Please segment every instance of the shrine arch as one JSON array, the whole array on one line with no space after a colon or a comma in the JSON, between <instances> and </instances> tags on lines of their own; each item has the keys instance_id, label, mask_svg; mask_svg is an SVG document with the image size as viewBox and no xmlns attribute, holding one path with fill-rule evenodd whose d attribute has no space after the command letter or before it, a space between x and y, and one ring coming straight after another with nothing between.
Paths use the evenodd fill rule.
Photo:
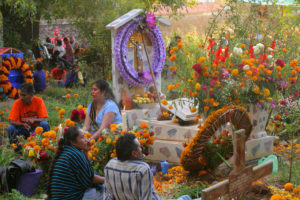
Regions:
<instances>
[{"instance_id":1,"label":"shrine arch","mask_svg":"<svg viewBox=\"0 0 300 200\"><path fill-rule=\"evenodd\" d=\"M189 142L187 146L183 151L181 155L180 162L184 169L190 172L196 172L203 169L203 151L208 141L222 125L224 125L230 121L237 129L245 129L246 141L249 136L252 130L252 125L250 117L245 108L241 106L237 106L231 105L232 106L227 106L220 109L212 113L205 121L203 125L199 130L193 139Z\"/></svg>"}]
</instances>

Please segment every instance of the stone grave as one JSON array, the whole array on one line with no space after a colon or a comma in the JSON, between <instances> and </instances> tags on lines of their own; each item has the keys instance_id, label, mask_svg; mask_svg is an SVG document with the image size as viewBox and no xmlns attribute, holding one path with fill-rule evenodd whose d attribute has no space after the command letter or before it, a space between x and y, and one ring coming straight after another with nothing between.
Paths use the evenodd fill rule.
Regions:
<instances>
[{"instance_id":1,"label":"stone grave","mask_svg":"<svg viewBox=\"0 0 300 200\"><path fill-rule=\"evenodd\" d=\"M220 198L218 197L227 196L231 199L239 198L244 199L243 197L251 187L252 182L257 180L267 175L272 173L273 164L272 160L252 168L252 166L245 167L245 132L242 128L242 130L235 131L233 136L234 158L234 168L230 175L229 174L229 179L218 183L206 189L202 190L201 196L203 200L214 200Z\"/></svg>"}]
</instances>

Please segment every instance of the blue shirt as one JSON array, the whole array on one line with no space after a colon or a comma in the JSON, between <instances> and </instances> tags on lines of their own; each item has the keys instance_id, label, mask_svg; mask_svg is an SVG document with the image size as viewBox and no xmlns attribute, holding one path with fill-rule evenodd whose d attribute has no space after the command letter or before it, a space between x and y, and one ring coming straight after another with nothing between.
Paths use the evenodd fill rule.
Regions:
<instances>
[{"instance_id":1,"label":"blue shirt","mask_svg":"<svg viewBox=\"0 0 300 200\"><path fill-rule=\"evenodd\" d=\"M114 101L110 99L109 99L105 101L105 103L99 112L97 116L95 121L99 128L100 128L105 114L111 112L115 113L115 116L112 122L110 123L114 124L118 124L122 122L122 118L118 107ZM87 109L87 113L89 116L91 108L91 104L90 104ZM93 127L91 132L93 133L97 130L94 130Z\"/></svg>"},{"instance_id":2,"label":"blue shirt","mask_svg":"<svg viewBox=\"0 0 300 200\"><path fill-rule=\"evenodd\" d=\"M51 199L55 199L59 200L63 199L74 200L81 200L84 194L85 190L89 188L92 184L93 176L94 178L94 173L92 168L88 160L84 154L79 150L73 146L65 146L62 153L57 160L54 165L53 170L51 175L50 188Z\"/></svg>"},{"instance_id":3,"label":"blue shirt","mask_svg":"<svg viewBox=\"0 0 300 200\"><path fill-rule=\"evenodd\" d=\"M36 91L41 91L45 90L46 86L46 74L44 70L37 70L39 71L34 72L33 76L34 80L34 87Z\"/></svg>"}]
</instances>

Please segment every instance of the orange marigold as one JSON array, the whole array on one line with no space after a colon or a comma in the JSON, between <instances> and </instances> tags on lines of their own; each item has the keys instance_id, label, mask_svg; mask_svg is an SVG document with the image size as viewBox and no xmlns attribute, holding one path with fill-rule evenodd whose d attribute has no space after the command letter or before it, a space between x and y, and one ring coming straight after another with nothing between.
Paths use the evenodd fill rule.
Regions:
<instances>
[{"instance_id":1,"label":"orange marigold","mask_svg":"<svg viewBox=\"0 0 300 200\"><path fill-rule=\"evenodd\" d=\"M182 43L178 43L177 45L178 49L182 49L183 48L183 44Z\"/></svg>"},{"instance_id":2,"label":"orange marigold","mask_svg":"<svg viewBox=\"0 0 300 200\"><path fill-rule=\"evenodd\" d=\"M176 60L176 56L174 55L173 54L170 58L170 62L171 60L172 62Z\"/></svg>"},{"instance_id":3,"label":"orange marigold","mask_svg":"<svg viewBox=\"0 0 300 200\"><path fill-rule=\"evenodd\" d=\"M142 122L140 125L141 128L144 129L148 128L148 124L146 122Z\"/></svg>"},{"instance_id":4,"label":"orange marigold","mask_svg":"<svg viewBox=\"0 0 300 200\"><path fill-rule=\"evenodd\" d=\"M66 94L65 98L66 97L68 99L72 96L70 94Z\"/></svg>"},{"instance_id":5,"label":"orange marigold","mask_svg":"<svg viewBox=\"0 0 300 200\"><path fill-rule=\"evenodd\" d=\"M197 109L194 107L193 107L189 110L193 113L196 112Z\"/></svg>"},{"instance_id":6,"label":"orange marigold","mask_svg":"<svg viewBox=\"0 0 300 200\"><path fill-rule=\"evenodd\" d=\"M291 183L287 183L284 185L284 189L287 191L289 191L293 189L293 184Z\"/></svg>"}]
</instances>

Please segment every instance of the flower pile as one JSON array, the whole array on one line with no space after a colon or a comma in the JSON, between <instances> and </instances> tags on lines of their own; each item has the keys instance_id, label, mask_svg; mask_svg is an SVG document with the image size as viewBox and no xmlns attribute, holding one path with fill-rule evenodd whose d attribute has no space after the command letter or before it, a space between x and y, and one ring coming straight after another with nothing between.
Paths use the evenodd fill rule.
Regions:
<instances>
[{"instance_id":1,"label":"flower pile","mask_svg":"<svg viewBox=\"0 0 300 200\"><path fill-rule=\"evenodd\" d=\"M300 185L293 187L295 186L291 183L287 183L284 185L284 189L281 189L277 187L273 186L268 186L268 187L271 191L273 195L271 196L270 200L300 200Z\"/></svg>"},{"instance_id":2,"label":"flower pile","mask_svg":"<svg viewBox=\"0 0 300 200\"><path fill-rule=\"evenodd\" d=\"M0 66L0 87L3 88L4 92L11 98L18 98L19 96L19 91L11 85L10 81L8 80L9 72L13 69L18 70L18 69L22 71L24 76L24 79L26 83L31 83L33 84L32 72L31 72L30 68L22 59L14 57L10 57L2 62L2 66Z\"/></svg>"},{"instance_id":3,"label":"flower pile","mask_svg":"<svg viewBox=\"0 0 300 200\"><path fill-rule=\"evenodd\" d=\"M168 90L177 92L187 97L194 99L195 105L199 106L198 113L208 113L225 105L240 104L244 105L249 104L255 104L261 108L267 102L271 102L279 96L282 92L295 87L300 72L300 68L296 59L289 61L280 58L276 58L276 41L266 44L259 43L254 46L250 45L231 43L228 45L224 46L221 41L216 41L210 38L208 46L200 45L199 53L195 55L186 54L182 41L178 42L178 46L170 50L170 61L174 62L174 66L170 66L171 73L176 75L178 83L169 85ZM182 63L187 63L182 61L183 59L190 60L194 60L193 66L178 66Z\"/></svg>"},{"instance_id":4,"label":"flower pile","mask_svg":"<svg viewBox=\"0 0 300 200\"><path fill-rule=\"evenodd\" d=\"M94 170L102 172L106 164L111 158L116 157L116 153L115 146L117 141L120 136L128 133L133 134L136 136L142 146L143 154L148 155L150 152L150 146L153 145L154 137L154 133L151 128L147 123L144 122L139 125L141 126L136 126L131 129L127 131L123 131L120 125L115 124L111 124L108 129L103 130L102 134L97 141L91 140L92 144L91 149L88 153L89 158L91 158L94 165ZM86 133L87 138L91 137L91 133Z\"/></svg>"}]
</instances>

